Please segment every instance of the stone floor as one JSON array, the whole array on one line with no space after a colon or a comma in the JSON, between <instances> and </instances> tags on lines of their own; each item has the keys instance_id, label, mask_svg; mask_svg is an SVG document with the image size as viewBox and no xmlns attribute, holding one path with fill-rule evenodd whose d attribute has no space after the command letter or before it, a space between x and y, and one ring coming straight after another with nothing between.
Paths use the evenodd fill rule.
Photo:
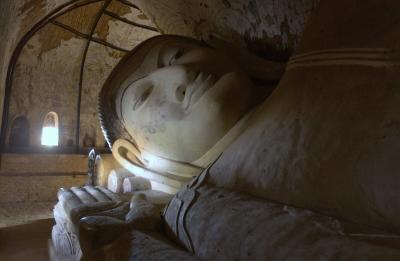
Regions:
<instances>
[{"instance_id":1,"label":"stone floor","mask_svg":"<svg viewBox=\"0 0 400 261\"><path fill-rule=\"evenodd\" d=\"M22 225L12 226L0 228L0 260L5 261L25 261L23 260L36 261L49 260L48 249L48 244L53 223L53 219L42 219Z\"/></svg>"},{"instance_id":2,"label":"stone floor","mask_svg":"<svg viewBox=\"0 0 400 261\"><path fill-rule=\"evenodd\" d=\"M0 261L16 261L25 260L34 261L49 260L48 253L48 242L50 238L51 230L53 225L52 210L55 202L38 202L20 203L15 202L13 203L0 203Z\"/></svg>"}]
</instances>

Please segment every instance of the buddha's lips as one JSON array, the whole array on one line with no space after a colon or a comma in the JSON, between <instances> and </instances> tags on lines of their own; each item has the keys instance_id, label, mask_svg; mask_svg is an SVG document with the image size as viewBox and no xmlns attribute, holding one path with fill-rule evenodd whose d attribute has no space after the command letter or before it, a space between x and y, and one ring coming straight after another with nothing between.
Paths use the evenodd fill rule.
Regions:
<instances>
[{"instance_id":1,"label":"buddha's lips","mask_svg":"<svg viewBox=\"0 0 400 261\"><path fill-rule=\"evenodd\" d=\"M207 90L213 87L213 86L217 81L216 77L214 75L206 73L200 72L198 72L195 78L192 83L188 86L187 91L187 96L188 96L185 100L185 110L188 110L191 106L192 105L196 103L198 99L200 99Z\"/></svg>"}]
</instances>

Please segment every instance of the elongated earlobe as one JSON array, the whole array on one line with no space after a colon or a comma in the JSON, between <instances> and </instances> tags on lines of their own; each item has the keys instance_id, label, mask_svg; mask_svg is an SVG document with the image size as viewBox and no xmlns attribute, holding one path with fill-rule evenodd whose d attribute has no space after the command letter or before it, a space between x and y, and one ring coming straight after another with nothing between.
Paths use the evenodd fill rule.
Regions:
<instances>
[{"instance_id":1,"label":"elongated earlobe","mask_svg":"<svg viewBox=\"0 0 400 261\"><path fill-rule=\"evenodd\" d=\"M124 139L118 139L118 140L114 142L112 149L112 153L115 159L122 165L126 168L129 169L123 165L127 165L129 163L133 164L132 163L136 164L143 165L142 159L141 158L140 151L130 142Z\"/></svg>"},{"instance_id":2,"label":"elongated earlobe","mask_svg":"<svg viewBox=\"0 0 400 261\"><path fill-rule=\"evenodd\" d=\"M112 153L114 157L118 162L121 165L127 170L134 176L142 177L147 179L150 181L152 189L159 190L169 194L173 194L177 193L180 188L189 181L189 179L173 175L166 173L161 173L146 168L142 162L140 152L132 143L124 139L119 139L114 142L112 149Z\"/></svg>"}]
</instances>

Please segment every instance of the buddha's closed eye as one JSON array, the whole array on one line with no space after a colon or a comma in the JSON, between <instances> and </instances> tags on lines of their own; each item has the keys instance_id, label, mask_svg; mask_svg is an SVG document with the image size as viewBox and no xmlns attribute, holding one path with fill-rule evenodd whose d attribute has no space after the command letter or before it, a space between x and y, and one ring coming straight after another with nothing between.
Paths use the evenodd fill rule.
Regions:
<instances>
[{"instance_id":1,"label":"buddha's closed eye","mask_svg":"<svg viewBox=\"0 0 400 261\"><path fill-rule=\"evenodd\" d=\"M150 87L145 90L145 92L144 90L140 96L133 100L133 110L137 110L147 99L150 95L153 89L153 87Z\"/></svg>"},{"instance_id":2,"label":"buddha's closed eye","mask_svg":"<svg viewBox=\"0 0 400 261\"><path fill-rule=\"evenodd\" d=\"M184 53L184 50L181 48L176 48L178 49L174 50L173 54L168 63L168 65L173 65L175 61L181 57Z\"/></svg>"},{"instance_id":3,"label":"buddha's closed eye","mask_svg":"<svg viewBox=\"0 0 400 261\"><path fill-rule=\"evenodd\" d=\"M186 93L187 85L180 85L176 90L176 97L178 101L182 102L184 100Z\"/></svg>"}]
</instances>

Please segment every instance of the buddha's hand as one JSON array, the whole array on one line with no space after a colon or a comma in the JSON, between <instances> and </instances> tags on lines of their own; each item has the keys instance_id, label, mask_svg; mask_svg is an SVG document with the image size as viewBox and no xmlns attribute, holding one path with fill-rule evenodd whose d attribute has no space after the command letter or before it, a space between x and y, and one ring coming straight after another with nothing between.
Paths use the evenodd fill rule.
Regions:
<instances>
[{"instance_id":1,"label":"buddha's hand","mask_svg":"<svg viewBox=\"0 0 400 261\"><path fill-rule=\"evenodd\" d=\"M81 219L79 223L79 242L82 252L83 256L83 260L93 260L93 255L98 251L108 244L112 243L114 241L125 231L128 226L124 221L114 217L106 216L88 216Z\"/></svg>"},{"instance_id":2,"label":"buddha's hand","mask_svg":"<svg viewBox=\"0 0 400 261\"><path fill-rule=\"evenodd\" d=\"M137 193L132 197L130 205L130 210L125 218L128 224L135 229L140 230L158 230L161 224L161 220L159 208L155 205L147 201L145 194Z\"/></svg>"}]
</instances>

